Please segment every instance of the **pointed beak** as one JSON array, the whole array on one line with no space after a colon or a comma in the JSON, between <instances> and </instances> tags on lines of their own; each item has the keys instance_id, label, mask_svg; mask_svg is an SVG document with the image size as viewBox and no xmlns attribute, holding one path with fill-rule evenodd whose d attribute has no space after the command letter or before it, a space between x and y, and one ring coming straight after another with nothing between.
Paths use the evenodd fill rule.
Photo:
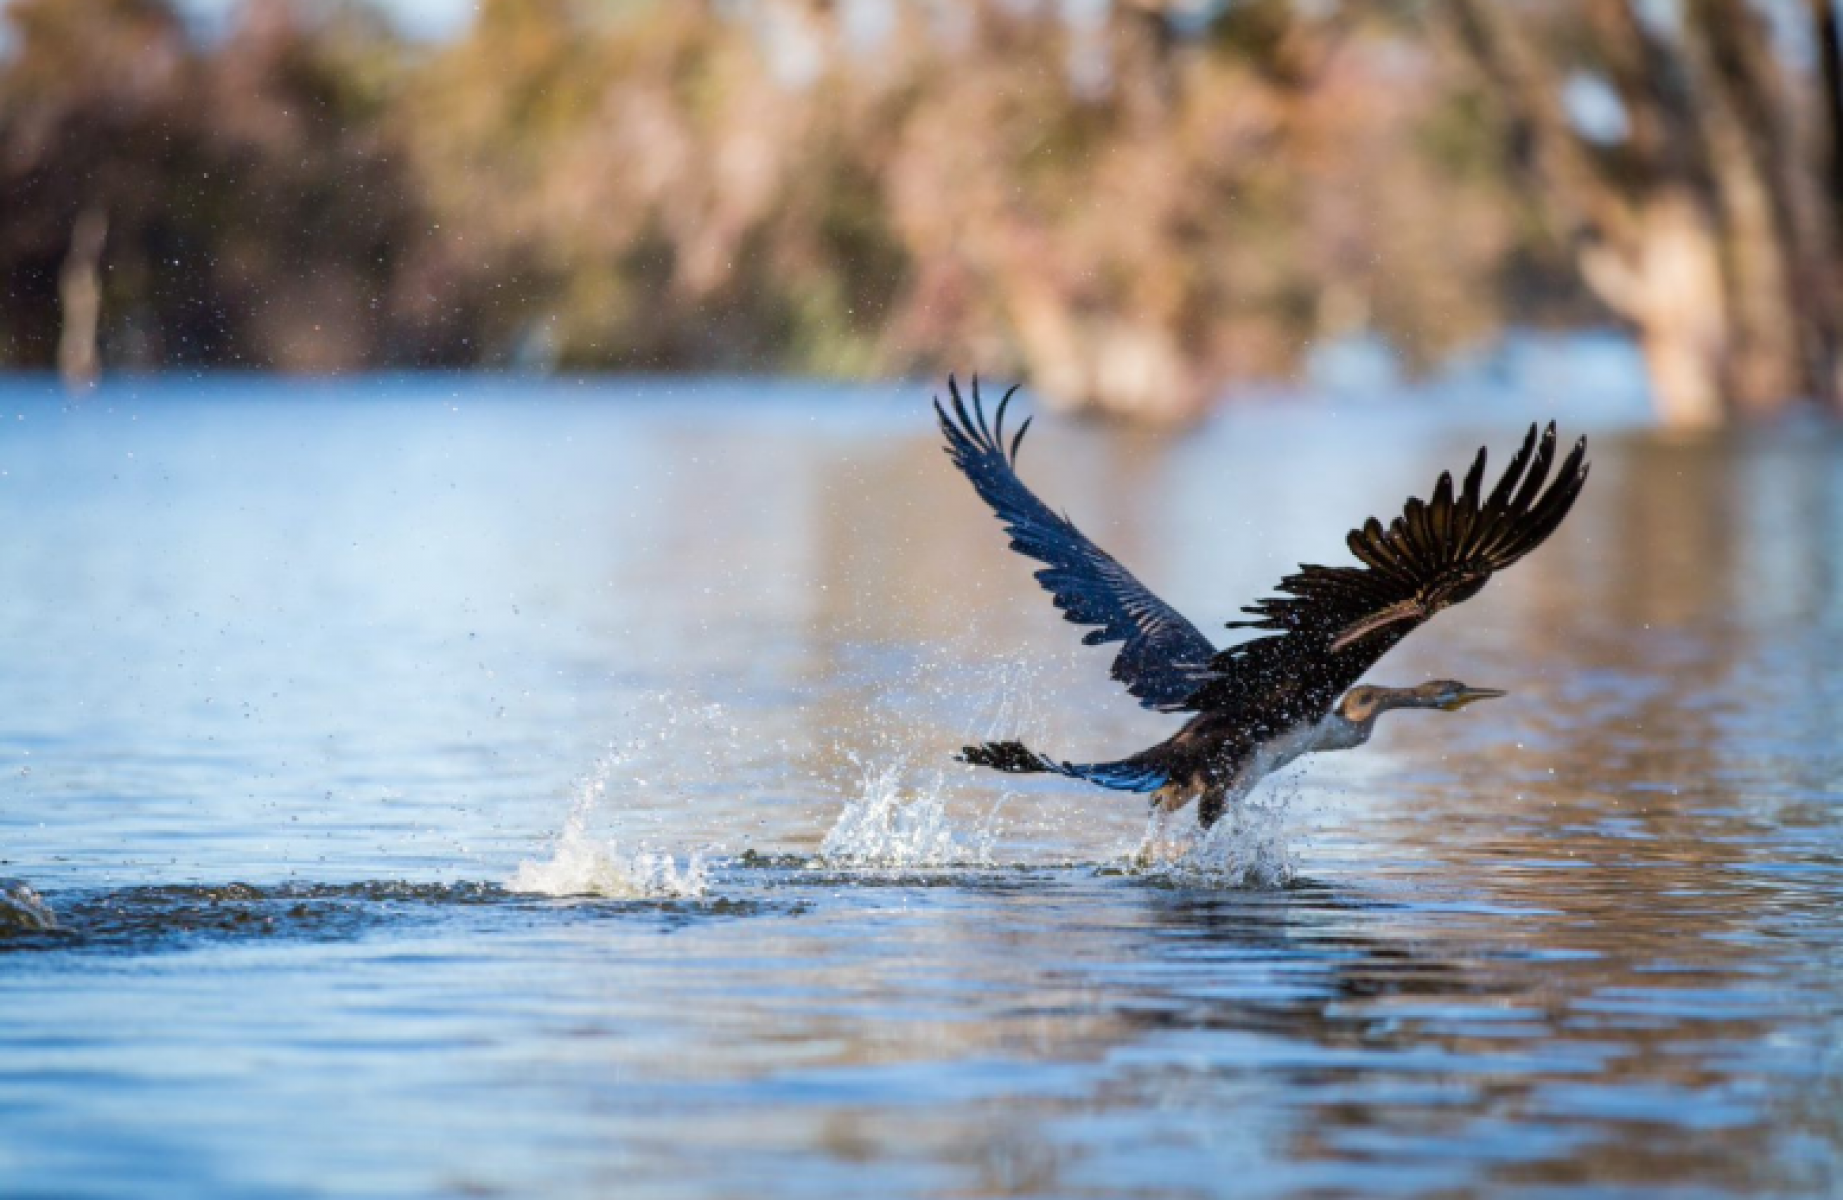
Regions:
<instances>
[{"instance_id":1,"label":"pointed beak","mask_svg":"<svg viewBox=\"0 0 1843 1200\"><path fill-rule=\"evenodd\" d=\"M1503 697L1508 693L1495 689L1466 687L1438 706L1445 711L1456 711L1468 705L1481 700Z\"/></svg>"}]
</instances>

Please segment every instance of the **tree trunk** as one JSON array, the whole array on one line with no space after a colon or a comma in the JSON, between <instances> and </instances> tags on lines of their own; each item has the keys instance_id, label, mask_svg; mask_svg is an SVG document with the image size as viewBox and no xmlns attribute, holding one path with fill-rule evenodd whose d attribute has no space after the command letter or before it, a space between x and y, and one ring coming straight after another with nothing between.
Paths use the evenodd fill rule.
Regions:
<instances>
[{"instance_id":1,"label":"tree trunk","mask_svg":"<svg viewBox=\"0 0 1843 1200\"><path fill-rule=\"evenodd\" d=\"M1825 160L1822 177L1825 185L1821 211L1833 239L1843 238L1843 22L1839 18L1836 0L1808 0L1820 57L1822 94L1819 107L1822 117L1821 141ZM1832 407L1843 412L1843 364L1834 357L1827 367ZM1834 252L1821 266L1828 269L1835 256Z\"/></svg>"},{"instance_id":2,"label":"tree trunk","mask_svg":"<svg viewBox=\"0 0 1843 1200\"><path fill-rule=\"evenodd\" d=\"M100 206L83 209L75 223L59 280L61 323L58 351L59 374L67 387L74 390L93 383L101 368L98 346L101 303L101 261L108 228L107 214Z\"/></svg>"},{"instance_id":3,"label":"tree trunk","mask_svg":"<svg viewBox=\"0 0 1843 1200\"><path fill-rule=\"evenodd\" d=\"M1730 343L1720 246L1713 223L1694 197L1679 192L1665 195L1647 204L1638 215L1635 250L1628 257L1606 245L1590 245L1580 254L1584 280L1605 303L1632 324L1646 364L1659 417L1668 427L1689 429L1715 427L1723 422Z\"/></svg>"},{"instance_id":4,"label":"tree trunk","mask_svg":"<svg viewBox=\"0 0 1843 1200\"><path fill-rule=\"evenodd\" d=\"M1082 313L1056 292L1023 275L1008 288L1007 307L1029 375L1046 400L1065 410L1167 425L1186 424L1201 414L1207 397L1206 388L1169 331L1148 320L1133 320L1114 312Z\"/></svg>"},{"instance_id":5,"label":"tree trunk","mask_svg":"<svg viewBox=\"0 0 1843 1200\"><path fill-rule=\"evenodd\" d=\"M1730 399L1742 412L1773 413L1805 399L1831 400L1835 333L1828 275L1831 256L1828 213L1815 195L1822 170L1798 159L1789 106L1779 92L1782 69L1759 15L1742 0L1695 0L1686 25L1683 51L1701 84L1701 123L1705 162L1714 186L1723 231L1734 357L1728 373Z\"/></svg>"},{"instance_id":6,"label":"tree trunk","mask_svg":"<svg viewBox=\"0 0 1843 1200\"><path fill-rule=\"evenodd\" d=\"M1822 137L1826 159L1827 199L1834 218L1843 215L1843 30L1835 0L1808 0L1820 59L1822 95L1819 106L1823 121Z\"/></svg>"},{"instance_id":7,"label":"tree trunk","mask_svg":"<svg viewBox=\"0 0 1843 1200\"><path fill-rule=\"evenodd\" d=\"M1757 14L1744 0L1686 0L1674 32L1662 33L1642 21L1630 0L1582 5L1582 25L1629 114L1630 134L1616 147L1588 147L1560 108L1566 39L1543 40L1530 26L1540 17L1517 14L1488 0L1449 0L1460 40L1503 107L1516 165L1528 179L1527 193L1553 236L1574 247L1584 283L1633 329L1645 358L1660 419L1671 425L1708 427L1728 417L1776 412L1804 399L1835 401L1838 341L1831 281L1842 196L1818 204L1816 181L1843 178L1835 140L1823 175L1791 134L1790 106L1780 94L1784 73ZM1818 31L1828 87L1834 86L1837 48L1834 12ZM1832 107L1832 139L1843 138L1843 117Z\"/></svg>"}]
</instances>

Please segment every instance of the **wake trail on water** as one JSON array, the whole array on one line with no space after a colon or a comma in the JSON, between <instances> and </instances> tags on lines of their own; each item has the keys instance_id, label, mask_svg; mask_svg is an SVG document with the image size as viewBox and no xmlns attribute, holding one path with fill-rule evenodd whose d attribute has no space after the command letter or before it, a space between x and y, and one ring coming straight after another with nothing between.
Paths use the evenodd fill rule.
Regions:
<instances>
[{"instance_id":1,"label":"wake trail on water","mask_svg":"<svg viewBox=\"0 0 1843 1200\"><path fill-rule=\"evenodd\" d=\"M997 845L1008 827L1004 809L1019 795L997 780L999 792L983 816L956 816L950 809L959 785L943 751L916 749L915 726L950 718L938 710L965 705L966 687L935 690L919 679L906 701L859 711L847 744L832 743L832 753L849 767L832 786L846 795L808 866L870 872L989 870L998 866ZM645 789L725 786L729 776L720 747L741 738L721 704L687 704L663 697L643 710L649 716L628 743L611 749L573 789L567 815L544 856L521 861L504 885L509 892L544 896L631 899L708 899L727 861L715 847L685 851L611 836L598 827L616 783ZM1211 889L1286 887L1297 876L1288 817L1299 787L1289 780L1273 780L1234 806L1208 832L1197 828L1193 807L1176 814L1155 811L1136 849L1109 851L1088 865L1177 887ZM984 713L970 725L1009 735L1041 725L1031 671L1011 663L987 681ZM688 782L674 748L686 738L720 748L706 755L712 778ZM1054 796L1037 798L1055 810L1032 827L1045 834L1066 833L1068 815ZM1059 866L1079 865L1058 855Z\"/></svg>"},{"instance_id":2,"label":"wake trail on water","mask_svg":"<svg viewBox=\"0 0 1843 1200\"><path fill-rule=\"evenodd\" d=\"M23 880L0 877L0 934L45 932L58 929L59 925L56 915L37 892Z\"/></svg>"}]
</instances>

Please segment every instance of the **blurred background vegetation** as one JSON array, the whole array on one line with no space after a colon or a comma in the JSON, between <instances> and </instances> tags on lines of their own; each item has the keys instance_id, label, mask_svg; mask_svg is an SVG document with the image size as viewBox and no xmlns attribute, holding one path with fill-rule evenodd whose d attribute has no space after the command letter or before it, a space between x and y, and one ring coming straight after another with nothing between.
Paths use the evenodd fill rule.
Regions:
<instances>
[{"instance_id":1,"label":"blurred background vegetation","mask_svg":"<svg viewBox=\"0 0 1843 1200\"><path fill-rule=\"evenodd\" d=\"M854 377L973 369L1029 380L1051 403L1150 421L1182 421L1249 381L1287 378L1315 345L1372 338L1418 369L1521 328L1625 327L1642 353L1661 417L1686 426L1837 403L1837 271L1843 172L1837 17L1833 0L1402 0L481 0L473 19L444 37L409 37L362 0L247 0L213 23L163 0L4 0L0 25L0 364L65 372L223 365L310 372L412 366L792 372Z\"/></svg>"}]
</instances>

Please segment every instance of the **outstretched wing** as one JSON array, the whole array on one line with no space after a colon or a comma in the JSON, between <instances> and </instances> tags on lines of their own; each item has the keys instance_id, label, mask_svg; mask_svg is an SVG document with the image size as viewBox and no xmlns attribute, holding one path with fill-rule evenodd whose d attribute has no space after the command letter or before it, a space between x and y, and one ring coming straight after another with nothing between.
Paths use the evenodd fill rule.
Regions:
<instances>
[{"instance_id":1,"label":"outstretched wing","mask_svg":"<svg viewBox=\"0 0 1843 1200\"><path fill-rule=\"evenodd\" d=\"M1492 492L1481 495L1487 453L1481 449L1456 494L1451 474L1442 473L1430 501L1411 498L1387 528L1374 518L1349 534L1346 542L1363 567L1304 566L1281 581L1278 595L1243 609L1255 617L1229 626L1281 631L1222 651L1210 665L1218 677L1201 688L1187 707L1238 713L1250 721L1278 727L1319 716L1395 644L1437 612L1475 596L1494 573L1511 565L1542 543L1563 521L1587 479L1586 440L1581 438L1549 482L1556 455L1556 431L1552 422L1540 436L1534 424Z\"/></svg>"},{"instance_id":2,"label":"outstretched wing","mask_svg":"<svg viewBox=\"0 0 1843 1200\"><path fill-rule=\"evenodd\" d=\"M947 453L1006 527L1014 550L1047 565L1034 574L1070 622L1095 627L1083 637L1084 644L1125 643L1110 671L1147 709L1179 711L1209 678L1208 665L1217 650L1189 621L1144 587L1132 574L1033 494L1013 469L1029 420L1020 426L1007 448L1004 439L1004 415L1014 388L1001 399L991 425L986 420L976 378L973 383L970 414L954 379L949 379L952 415L936 399L935 406L947 443Z\"/></svg>"}]
</instances>

